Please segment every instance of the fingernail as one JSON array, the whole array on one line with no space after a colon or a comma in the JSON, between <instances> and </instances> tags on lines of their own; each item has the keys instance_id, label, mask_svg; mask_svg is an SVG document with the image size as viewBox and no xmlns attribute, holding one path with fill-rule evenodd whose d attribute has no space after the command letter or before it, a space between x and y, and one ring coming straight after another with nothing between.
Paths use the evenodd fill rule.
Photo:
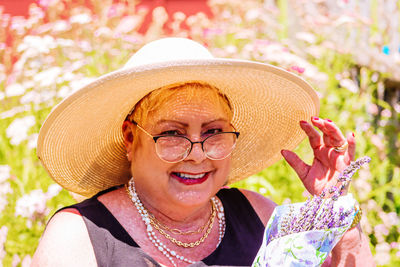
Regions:
<instances>
[{"instance_id":1,"label":"fingernail","mask_svg":"<svg viewBox=\"0 0 400 267\"><path fill-rule=\"evenodd\" d=\"M284 157L286 153L286 150L282 149L281 152L281 153Z\"/></svg>"},{"instance_id":2,"label":"fingernail","mask_svg":"<svg viewBox=\"0 0 400 267\"><path fill-rule=\"evenodd\" d=\"M314 116L311 118L314 120L319 120L319 118Z\"/></svg>"},{"instance_id":3,"label":"fingernail","mask_svg":"<svg viewBox=\"0 0 400 267\"><path fill-rule=\"evenodd\" d=\"M300 124L306 124L308 122L303 120L302 120L301 119Z\"/></svg>"},{"instance_id":4,"label":"fingernail","mask_svg":"<svg viewBox=\"0 0 400 267\"><path fill-rule=\"evenodd\" d=\"M333 121L329 119L325 119L327 120L326 121L331 122Z\"/></svg>"}]
</instances>

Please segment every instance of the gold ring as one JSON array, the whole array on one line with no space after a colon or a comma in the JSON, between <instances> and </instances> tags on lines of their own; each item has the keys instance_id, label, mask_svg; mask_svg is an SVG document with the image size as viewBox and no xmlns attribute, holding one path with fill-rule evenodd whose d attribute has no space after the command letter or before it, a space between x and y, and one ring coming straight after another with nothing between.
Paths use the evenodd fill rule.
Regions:
<instances>
[{"instance_id":1,"label":"gold ring","mask_svg":"<svg viewBox=\"0 0 400 267\"><path fill-rule=\"evenodd\" d=\"M343 145L336 147L334 147L334 149L335 151L341 153L339 152L343 152L347 150L348 146L348 142L346 141Z\"/></svg>"}]
</instances>

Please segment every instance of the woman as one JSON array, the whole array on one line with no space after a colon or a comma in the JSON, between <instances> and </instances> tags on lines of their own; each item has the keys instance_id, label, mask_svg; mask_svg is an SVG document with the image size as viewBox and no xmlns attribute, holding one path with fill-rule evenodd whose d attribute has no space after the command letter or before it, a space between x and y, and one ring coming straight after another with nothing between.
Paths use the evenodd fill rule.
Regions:
<instances>
[{"instance_id":1,"label":"woman","mask_svg":"<svg viewBox=\"0 0 400 267\"><path fill-rule=\"evenodd\" d=\"M246 266L251 264L261 244L264 228L276 204L257 193L241 189L221 189L226 185L256 173L278 160L281 153L297 173L309 192L314 195L336 182L335 177L354 159L355 141L353 134L345 138L332 121L318 118L318 99L310 86L298 77L272 66L253 62L213 58L205 48L190 40L179 38L167 38L150 43L138 51L122 69L101 78L67 98L54 109L42 127L38 142L38 155L50 175L66 189L93 198L57 212L50 221L33 258L33 266L207 266L215 265ZM358 226L348 231L332 253L331 266L373 266L367 240ZM291 151L303 138L302 129L308 137L315 156L312 166L307 165ZM322 137L315 127L322 131Z\"/></svg>"}]
</instances>

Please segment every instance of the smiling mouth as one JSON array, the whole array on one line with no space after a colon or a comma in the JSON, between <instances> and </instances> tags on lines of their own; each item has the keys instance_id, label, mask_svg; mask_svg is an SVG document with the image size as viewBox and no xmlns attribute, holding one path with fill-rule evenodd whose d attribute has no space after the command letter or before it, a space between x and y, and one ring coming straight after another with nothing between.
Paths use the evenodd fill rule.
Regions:
<instances>
[{"instance_id":1,"label":"smiling mouth","mask_svg":"<svg viewBox=\"0 0 400 267\"><path fill-rule=\"evenodd\" d=\"M171 176L177 180L181 183L188 185L198 184L202 183L207 180L208 177L211 172L207 172L199 174L192 174L177 172L173 172L172 171Z\"/></svg>"}]
</instances>

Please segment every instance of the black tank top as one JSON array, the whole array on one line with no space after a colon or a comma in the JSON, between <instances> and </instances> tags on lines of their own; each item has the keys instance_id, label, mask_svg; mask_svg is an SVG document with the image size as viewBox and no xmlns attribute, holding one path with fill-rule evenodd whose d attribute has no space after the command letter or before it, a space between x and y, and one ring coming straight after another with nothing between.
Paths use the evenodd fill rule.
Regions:
<instances>
[{"instance_id":1,"label":"black tank top","mask_svg":"<svg viewBox=\"0 0 400 267\"><path fill-rule=\"evenodd\" d=\"M230 189L222 189L216 194L221 200L225 211L226 227L225 235L217 249L200 262L190 265L191 267L210 266L250 266L252 263L261 245L264 231L264 226L253 208L245 196L236 188ZM82 215L87 228L94 251L98 266L103 267L118 267L133 266L137 267L160 266L156 261L144 252L130 236L118 221L102 203L96 199L99 196L116 188L110 188L82 202L65 208L76 208Z\"/></svg>"}]
</instances>

